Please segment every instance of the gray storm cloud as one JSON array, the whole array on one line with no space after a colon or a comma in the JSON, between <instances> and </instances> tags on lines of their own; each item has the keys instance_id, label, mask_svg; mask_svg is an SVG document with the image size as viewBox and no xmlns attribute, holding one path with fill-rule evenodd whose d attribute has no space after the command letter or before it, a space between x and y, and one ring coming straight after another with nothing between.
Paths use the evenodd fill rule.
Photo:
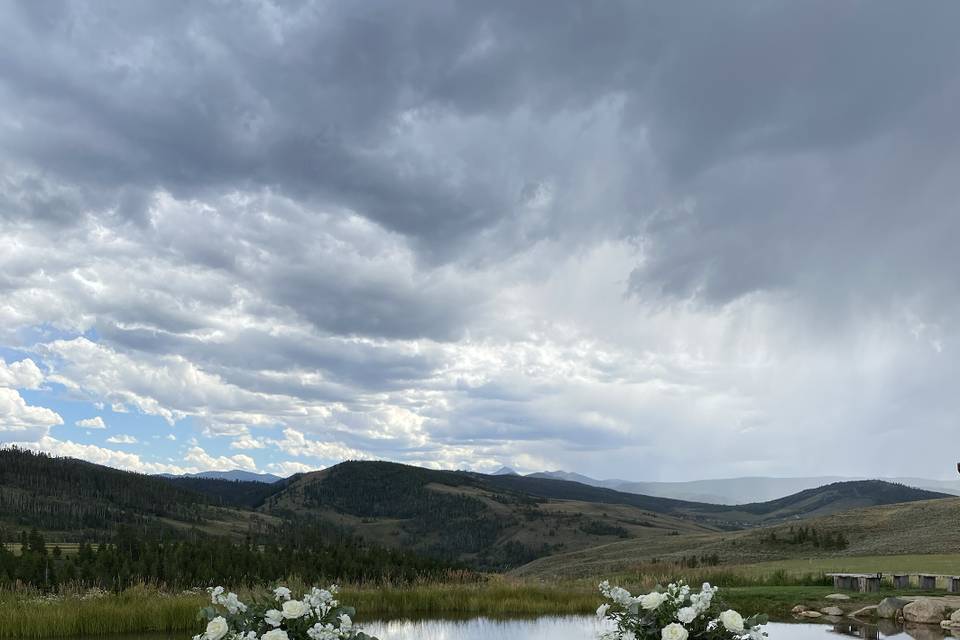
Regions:
<instances>
[{"instance_id":1,"label":"gray storm cloud","mask_svg":"<svg viewBox=\"0 0 960 640\"><path fill-rule=\"evenodd\" d=\"M840 467L840 454L819 453L816 470L795 466L824 441L876 451L906 446L916 459L953 459L934 444L954 434L957 319L958 158L955 109L960 94L959 5L951 2L662 4L615 2L274 3L10 2L0 7L0 345L30 352L71 398L124 404L173 422L187 418L241 448L314 451L318 465L337 451L444 466L576 467L585 473L626 475L645 478L748 473L871 472ZM32 408L10 389L8 422ZM57 336L37 338L37 328L54 327Z\"/></svg>"}]
</instances>

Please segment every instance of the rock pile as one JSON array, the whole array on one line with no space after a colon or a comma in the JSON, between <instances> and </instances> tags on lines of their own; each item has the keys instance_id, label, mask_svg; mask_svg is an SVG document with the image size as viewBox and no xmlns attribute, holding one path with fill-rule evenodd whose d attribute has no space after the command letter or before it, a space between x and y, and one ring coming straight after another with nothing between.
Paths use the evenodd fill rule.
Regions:
<instances>
[{"instance_id":1,"label":"rock pile","mask_svg":"<svg viewBox=\"0 0 960 640\"><path fill-rule=\"evenodd\" d=\"M960 639L960 598L953 596L948 597L915 597L906 598L886 597L877 605L864 606L849 613L835 604L817 609L798 604L791 611L794 616L813 619L825 617L833 619L846 615L851 618L870 618L904 623L923 630L923 625L938 625ZM824 598L834 602L850 599L849 597L828 597Z\"/></svg>"}]
</instances>

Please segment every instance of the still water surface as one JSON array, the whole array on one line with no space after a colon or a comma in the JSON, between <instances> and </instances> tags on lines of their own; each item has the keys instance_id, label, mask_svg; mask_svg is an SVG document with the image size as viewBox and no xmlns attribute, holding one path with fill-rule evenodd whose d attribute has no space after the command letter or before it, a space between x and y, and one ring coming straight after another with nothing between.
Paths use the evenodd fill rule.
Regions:
<instances>
[{"instance_id":1,"label":"still water surface","mask_svg":"<svg viewBox=\"0 0 960 640\"><path fill-rule=\"evenodd\" d=\"M402 620L367 622L363 624L365 630L383 640L595 640L600 629L594 616L571 616L561 617L549 616L539 618L506 620L485 618L476 618L461 620ZM904 628L888 622L882 625L860 625L844 621L833 624L771 623L766 628L770 640L843 640L843 636L860 638L864 640L883 640L890 637L899 640L943 640L944 636L939 627L920 625ZM189 640L189 635L175 636L151 634L132 636L114 636L108 640ZM76 640L106 640L103 638L81 638Z\"/></svg>"},{"instance_id":2,"label":"still water surface","mask_svg":"<svg viewBox=\"0 0 960 640\"><path fill-rule=\"evenodd\" d=\"M545 617L522 620L503 620L484 618L460 620L388 621L365 623L365 630L383 640L595 640L601 628L593 616L570 616L566 617ZM892 624L881 627L874 625L857 625L845 621L835 624L813 624L771 623L766 627L770 640L829 640L838 636L856 637L866 640L881 640L885 638L896 638L900 640L941 640L944 636L938 627L921 626L905 629Z\"/></svg>"}]
</instances>

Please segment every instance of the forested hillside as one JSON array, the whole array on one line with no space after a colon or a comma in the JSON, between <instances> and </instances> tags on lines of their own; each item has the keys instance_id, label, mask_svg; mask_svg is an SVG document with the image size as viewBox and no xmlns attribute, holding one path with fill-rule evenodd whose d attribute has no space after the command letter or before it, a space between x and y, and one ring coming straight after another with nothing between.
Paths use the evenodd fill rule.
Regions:
<instances>
[{"instance_id":1,"label":"forested hillside","mask_svg":"<svg viewBox=\"0 0 960 640\"><path fill-rule=\"evenodd\" d=\"M714 505L638 495L561 480L434 470L386 462L346 462L322 471L295 476L273 484L203 478L161 478L120 471L88 463L13 449L0 450L0 525L10 543L33 529L57 543L111 543L121 529L141 542L145 550L158 543L166 554L174 544L207 544L200 539L215 537L245 559L236 566L253 566L255 572L270 572L269 550L310 536L306 545L322 558L329 547L357 546L369 554L411 552L434 559L444 566L459 564L485 570L507 570L545 556L570 553L623 541L634 541L645 549L670 554L717 532L749 529L861 507L944 497L940 494L878 481L837 483L770 502L736 506ZM773 553L794 552L809 542L833 551L860 542L841 531L805 531L790 538L778 533L774 540L756 539L762 548ZM131 575L138 575L139 552L130 551ZM158 568L167 559L147 562L154 574L168 576ZM366 569L344 568L354 576ZM308 558L301 563L306 572L312 565Z\"/></svg>"},{"instance_id":2,"label":"forested hillside","mask_svg":"<svg viewBox=\"0 0 960 640\"><path fill-rule=\"evenodd\" d=\"M165 539L123 526L106 543L92 544L86 541L70 546L50 545L38 531L21 532L19 543L0 546L0 587L20 582L42 588L52 588L61 583L77 583L90 587L118 590L140 583L154 583L176 588L187 588L225 583L238 586L262 584L295 576L307 582L337 581L401 583L446 577L454 572L463 579L470 574L450 564L400 550L365 544L348 535L333 536L316 534L310 527L301 528L296 535L274 537L284 544L272 542L262 545L238 542L194 532L178 539ZM0 535L11 535L0 528Z\"/></svg>"},{"instance_id":3,"label":"forested hillside","mask_svg":"<svg viewBox=\"0 0 960 640\"><path fill-rule=\"evenodd\" d=\"M252 481L180 476L165 476L161 479L169 484L191 492L203 495L216 504L220 505L253 509L262 505L268 496L272 495L283 489L289 481L281 480L274 483L268 483L260 481Z\"/></svg>"},{"instance_id":4,"label":"forested hillside","mask_svg":"<svg viewBox=\"0 0 960 640\"><path fill-rule=\"evenodd\" d=\"M561 490L562 500L528 493L508 483L498 482L515 476L492 476L463 472L438 471L385 462L349 462L291 480L283 490L269 497L260 510L276 515L312 514L346 526L359 535L382 544L411 548L439 558L463 561L484 569L505 569L554 552L575 549L631 537L648 538L709 529L695 523L635 507L631 504L595 503L578 499L580 485Z\"/></svg>"},{"instance_id":5,"label":"forested hillside","mask_svg":"<svg viewBox=\"0 0 960 640\"><path fill-rule=\"evenodd\" d=\"M187 524L199 524L213 515L211 509L213 502L209 496L186 489L157 478L117 470L73 459L51 457L46 454L14 449L0 449L0 523L18 527L34 527L42 530L69 533L74 536L110 531L123 524L133 525L158 524L164 521L174 521Z\"/></svg>"}]
</instances>

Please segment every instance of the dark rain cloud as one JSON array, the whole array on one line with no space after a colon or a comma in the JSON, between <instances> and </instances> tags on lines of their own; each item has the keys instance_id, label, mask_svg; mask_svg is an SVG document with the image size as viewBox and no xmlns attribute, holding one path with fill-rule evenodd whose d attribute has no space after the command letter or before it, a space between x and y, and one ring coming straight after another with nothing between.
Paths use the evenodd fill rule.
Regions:
<instances>
[{"instance_id":1,"label":"dark rain cloud","mask_svg":"<svg viewBox=\"0 0 960 640\"><path fill-rule=\"evenodd\" d=\"M452 443L550 440L600 447L629 441L632 407L570 391L585 379L621 385L630 366L583 355L578 338L653 361L651 372L683 385L693 378L722 405L739 407L754 382L699 353L720 341L730 362L739 363L736 339L705 331L702 344L679 357L669 349L688 335L637 336L611 322L602 309L563 307L615 280L626 325L656 324L664 311L703 313L703 326L753 305L775 307L787 318L769 338L785 363L776 341L825 349L853 344L878 323L902 323L938 353L956 336L960 231L956 105L960 99L960 5L952 2L663 3L585 2L26 2L0 6L0 230L10 238L0 288L10 303L0 311L11 332L48 323L68 332L94 331L111 348L148 359L176 353L239 389L315 402L374 407L372 396L418 413L436 439ZM555 273L612 245L631 247L631 262L576 290L535 298ZM405 389L445 395L446 400L387 397ZM647 424L666 425L676 406L666 403ZM863 351L877 352L900 339L892 330ZM586 373L562 370L564 361L580 359ZM280 374L316 373L310 385ZM760 422L781 429L766 405ZM903 364L930 372L925 356ZM411 435L408 450L433 450ZM797 384L815 394L814 373ZM709 407L689 420L706 425Z\"/></svg>"}]
</instances>

